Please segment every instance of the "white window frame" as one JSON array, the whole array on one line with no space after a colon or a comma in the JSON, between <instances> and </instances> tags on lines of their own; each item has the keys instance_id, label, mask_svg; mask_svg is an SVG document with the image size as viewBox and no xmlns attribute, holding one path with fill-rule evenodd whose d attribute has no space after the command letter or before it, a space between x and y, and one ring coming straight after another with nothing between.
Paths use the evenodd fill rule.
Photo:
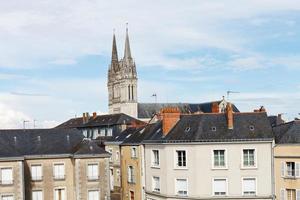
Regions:
<instances>
[{"instance_id":1,"label":"white window frame","mask_svg":"<svg viewBox=\"0 0 300 200\"><path fill-rule=\"evenodd\" d=\"M7 197L8 196L13 198L13 200L15 199L15 195L12 193L5 193L1 194L1 200L4 198L2 197Z\"/></svg>"},{"instance_id":2,"label":"white window frame","mask_svg":"<svg viewBox=\"0 0 300 200\"><path fill-rule=\"evenodd\" d=\"M130 164L127 168L127 179L128 183L133 183L131 184L135 183L135 179L134 172L135 171L133 166L131 165ZM129 169L132 168L132 170L129 175ZM132 176L129 176L130 175Z\"/></svg>"},{"instance_id":3,"label":"white window frame","mask_svg":"<svg viewBox=\"0 0 300 200\"><path fill-rule=\"evenodd\" d=\"M87 192L87 200L89 200L89 192L98 192L98 198L101 198L100 194L100 190L98 189L88 189Z\"/></svg>"},{"instance_id":4,"label":"white window frame","mask_svg":"<svg viewBox=\"0 0 300 200\"><path fill-rule=\"evenodd\" d=\"M30 165L30 169L31 179L33 181L42 181L43 179L43 165L39 163L33 163ZM35 166L40 166L41 168L41 177L33 177L32 171L32 167L34 167Z\"/></svg>"},{"instance_id":5,"label":"white window frame","mask_svg":"<svg viewBox=\"0 0 300 200\"><path fill-rule=\"evenodd\" d=\"M100 176L98 175L100 174L99 167L99 163L95 162L89 162L91 163L87 163L86 168L87 180L92 181L100 180L99 179ZM92 165L97 165L97 168L98 172L97 176L94 176L90 177L89 174L89 166Z\"/></svg>"},{"instance_id":6,"label":"white window frame","mask_svg":"<svg viewBox=\"0 0 300 200\"><path fill-rule=\"evenodd\" d=\"M135 158L134 159L138 158L138 151L136 146L132 146L134 147L131 147L131 158Z\"/></svg>"},{"instance_id":7,"label":"white window frame","mask_svg":"<svg viewBox=\"0 0 300 200\"><path fill-rule=\"evenodd\" d=\"M160 193L161 189L160 178L159 176L153 176L152 179L152 191L155 192ZM155 178L158 178L158 183L159 187L157 191L155 185L156 185L155 182Z\"/></svg>"},{"instance_id":8,"label":"white window frame","mask_svg":"<svg viewBox=\"0 0 300 200\"><path fill-rule=\"evenodd\" d=\"M211 161L212 165L212 169L215 170L224 170L228 169L228 163L227 159L228 159L227 153L227 149L225 148L215 148L211 150L212 154L211 157L212 163ZM217 150L222 150L226 151L224 153L224 162L225 166L215 166L214 163L214 151Z\"/></svg>"},{"instance_id":9,"label":"white window frame","mask_svg":"<svg viewBox=\"0 0 300 200\"><path fill-rule=\"evenodd\" d=\"M152 149L151 152L151 167L156 168L160 168L160 151L157 149ZM155 158L154 151L157 151L158 153L158 164L155 163Z\"/></svg>"},{"instance_id":10,"label":"white window frame","mask_svg":"<svg viewBox=\"0 0 300 200\"><path fill-rule=\"evenodd\" d=\"M1 185L13 185L14 183L14 170L12 166L4 166L0 168L0 175ZM3 183L2 176L2 170L4 170L5 169L11 169L12 178L11 176L12 179L10 181L12 182Z\"/></svg>"},{"instance_id":11,"label":"white window frame","mask_svg":"<svg viewBox=\"0 0 300 200\"><path fill-rule=\"evenodd\" d=\"M256 169L258 168L257 157L258 153L257 155L257 149L254 147L243 147L241 150L241 169ZM244 150L254 150L254 166L244 166Z\"/></svg>"},{"instance_id":12,"label":"white window frame","mask_svg":"<svg viewBox=\"0 0 300 200\"><path fill-rule=\"evenodd\" d=\"M111 163L113 160L113 149L112 148L108 148L108 151L111 155L109 159Z\"/></svg>"},{"instance_id":13,"label":"white window frame","mask_svg":"<svg viewBox=\"0 0 300 200\"><path fill-rule=\"evenodd\" d=\"M296 200L300 200L300 189L296 189Z\"/></svg>"},{"instance_id":14,"label":"white window frame","mask_svg":"<svg viewBox=\"0 0 300 200\"><path fill-rule=\"evenodd\" d=\"M55 191L59 189L65 190L65 200L69 199L68 198L67 189L66 187L54 187L53 190L53 199L55 200Z\"/></svg>"},{"instance_id":15,"label":"white window frame","mask_svg":"<svg viewBox=\"0 0 300 200\"><path fill-rule=\"evenodd\" d=\"M110 137L113 136L113 130L110 126L109 128L106 128L106 136Z\"/></svg>"},{"instance_id":16,"label":"white window frame","mask_svg":"<svg viewBox=\"0 0 300 200\"><path fill-rule=\"evenodd\" d=\"M258 190L257 182L257 178L255 177L243 177L241 178L242 186L242 195L245 196L251 196L249 197L253 196L256 196L257 194L257 188ZM254 179L255 181L255 194L244 194L245 190L244 189L244 179Z\"/></svg>"},{"instance_id":17,"label":"white window frame","mask_svg":"<svg viewBox=\"0 0 300 200\"><path fill-rule=\"evenodd\" d=\"M228 190L229 192L228 187L228 178L222 177L215 177L213 178L212 179L212 196L217 197L221 197L228 196ZM215 180L225 180L226 182L226 188L225 193L227 194L223 195L215 195L215 189L214 184Z\"/></svg>"},{"instance_id":18,"label":"white window frame","mask_svg":"<svg viewBox=\"0 0 300 200\"><path fill-rule=\"evenodd\" d=\"M34 191L33 189L31 193L32 195L32 200L33 198L33 193L36 192L41 192L42 196L42 199L41 200L45 199L44 198L44 193L42 189L34 189Z\"/></svg>"},{"instance_id":19,"label":"white window frame","mask_svg":"<svg viewBox=\"0 0 300 200\"><path fill-rule=\"evenodd\" d=\"M189 189L188 191L189 186L188 182L188 178L178 178L178 177L174 179L175 181L174 180L175 184L175 194L176 196L187 197L189 194ZM186 180L186 186L187 188L186 195L184 195L178 194L178 190L179 192L177 185L177 180L179 179Z\"/></svg>"},{"instance_id":20,"label":"white window frame","mask_svg":"<svg viewBox=\"0 0 300 200\"><path fill-rule=\"evenodd\" d=\"M65 180L66 178L66 167L65 162L54 162L53 165L53 179L55 180L59 180L57 181L61 180ZM64 167L64 173L63 177L56 177L55 174L55 165L63 165Z\"/></svg>"},{"instance_id":21,"label":"white window frame","mask_svg":"<svg viewBox=\"0 0 300 200\"><path fill-rule=\"evenodd\" d=\"M188 156L188 152L187 149L183 149L181 148L179 149L175 149L174 152L174 169L182 169L187 170L188 168L188 158L187 160ZM185 155L186 159L185 160L186 166L180 166L176 165L178 164L178 156L177 151L185 151Z\"/></svg>"}]
</instances>

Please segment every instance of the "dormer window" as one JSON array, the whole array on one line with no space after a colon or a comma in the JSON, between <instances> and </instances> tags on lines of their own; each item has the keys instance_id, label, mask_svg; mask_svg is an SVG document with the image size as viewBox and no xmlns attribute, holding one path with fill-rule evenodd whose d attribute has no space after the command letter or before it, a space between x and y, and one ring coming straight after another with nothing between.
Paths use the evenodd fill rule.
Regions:
<instances>
[{"instance_id":1,"label":"dormer window","mask_svg":"<svg viewBox=\"0 0 300 200\"><path fill-rule=\"evenodd\" d=\"M211 131L215 131L214 132L216 131L216 127L214 125L212 128L211 126Z\"/></svg>"},{"instance_id":2,"label":"dormer window","mask_svg":"<svg viewBox=\"0 0 300 200\"><path fill-rule=\"evenodd\" d=\"M254 131L254 126L252 125L250 125L249 128L251 131Z\"/></svg>"}]
</instances>

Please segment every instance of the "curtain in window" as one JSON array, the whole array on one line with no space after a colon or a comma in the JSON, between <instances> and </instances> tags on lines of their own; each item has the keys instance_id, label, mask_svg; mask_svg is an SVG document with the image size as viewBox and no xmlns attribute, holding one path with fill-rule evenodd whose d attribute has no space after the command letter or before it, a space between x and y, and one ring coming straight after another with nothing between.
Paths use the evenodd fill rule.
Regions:
<instances>
[{"instance_id":1,"label":"curtain in window","mask_svg":"<svg viewBox=\"0 0 300 200\"><path fill-rule=\"evenodd\" d=\"M65 189L55 189L54 200L66 200L66 193Z\"/></svg>"},{"instance_id":2,"label":"curtain in window","mask_svg":"<svg viewBox=\"0 0 300 200\"><path fill-rule=\"evenodd\" d=\"M244 194L255 194L256 188L256 182L254 178L245 178L243 181L244 190Z\"/></svg>"},{"instance_id":3,"label":"curtain in window","mask_svg":"<svg viewBox=\"0 0 300 200\"><path fill-rule=\"evenodd\" d=\"M88 200L99 200L99 191L88 191Z\"/></svg>"},{"instance_id":4,"label":"curtain in window","mask_svg":"<svg viewBox=\"0 0 300 200\"><path fill-rule=\"evenodd\" d=\"M32 200L42 200L43 199L42 196L42 191L33 191L32 194Z\"/></svg>"},{"instance_id":5,"label":"curtain in window","mask_svg":"<svg viewBox=\"0 0 300 200\"><path fill-rule=\"evenodd\" d=\"M5 168L1 169L1 178L2 184L11 184L13 180L12 169L13 168Z\"/></svg>"},{"instance_id":6,"label":"curtain in window","mask_svg":"<svg viewBox=\"0 0 300 200\"><path fill-rule=\"evenodd\" d=\"M54 167L54 177L59 179L63 179L65 175L65 168L64 164L55 164Z\"/></svg>"}]
</instances>

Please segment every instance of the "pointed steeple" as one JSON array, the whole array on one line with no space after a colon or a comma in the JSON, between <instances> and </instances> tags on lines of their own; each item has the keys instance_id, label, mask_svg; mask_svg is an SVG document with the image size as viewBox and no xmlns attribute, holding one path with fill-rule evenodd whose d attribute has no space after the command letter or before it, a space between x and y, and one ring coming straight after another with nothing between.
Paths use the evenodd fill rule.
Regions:
<instances>
[{"instance_id":1,"label":"pointed steeple","mask_svg":"<svg viewBox=\"0 0 300 200\"><path fill-rule=\"evenodd\" d=\"M116 46L115 32L114 34L113 32L113 36L112 51L112 58L111 56L112 62L114 61L118 61L117 44Z\"/></svg>"},{"instance_id":2,"label":"pointed steeple","mask_svg":"<svg viewBox=\"0 0 300 200\"><path fill-rule=\"evenodd\" d=\"M126 23L126 36L125 45L124 58L125 60L130 59L132 59L131 54L129 39L128 30L128 23Z\"/></svg>"},{"instance_id":3,"label":"pointed steeple","mask_svg":"<svg viewBox=\"0 0 300 200\"><path fill-rule=\"evenodd\" d=\"M115 33L113 33L113 37L112 50L111 65L111 70L112 68L114 72L115 70L115 72L119 70L119 65L118 58L117 47L116 42Z\"/></svg>"}]
</instances>

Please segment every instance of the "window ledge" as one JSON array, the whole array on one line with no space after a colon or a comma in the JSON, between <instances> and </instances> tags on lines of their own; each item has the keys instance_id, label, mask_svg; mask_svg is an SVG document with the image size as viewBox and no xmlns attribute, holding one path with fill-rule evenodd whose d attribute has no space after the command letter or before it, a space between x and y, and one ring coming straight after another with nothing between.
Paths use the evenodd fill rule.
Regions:
<instances>
[{"instance_id":1,"label":"window ledge","mask_svg":"<svg viewBox=\"0 0 300 200\"><path fill-rule=\"evenodd\" d=\"M158 169L160 169L160 166L158 166L152 165L151 168Z\"/></svg>"},{"instance_id":2,"label":"window ledge","mask_svg":"<svg viewBox=\"0 0 300 200\"><path fill-rule=\"evenodd\" d=\"M241 169L242 170L257 170L259 168L256 166L250 167L246 167L242 166Z\"/></svg>"},{"instance_id":3,"label":"window ledge","mask_svg":"<svg viewBox=\"0 0 300 200\"><path fill-rule=\"evenodd\" d=\"M210 169L215 170L228 170L228 169L227 165L226 167L213 167Z\"/></svg>"},{"instance_id":4,"label":"window ledge","mask_svg":"<svg viewBox=\"0 0 300 200\"><path fill-rule=\"evenodd\" d=\"M186 167L175 167L174 170L188 170L188 168Z\"/></svg>"}]
</instances>

